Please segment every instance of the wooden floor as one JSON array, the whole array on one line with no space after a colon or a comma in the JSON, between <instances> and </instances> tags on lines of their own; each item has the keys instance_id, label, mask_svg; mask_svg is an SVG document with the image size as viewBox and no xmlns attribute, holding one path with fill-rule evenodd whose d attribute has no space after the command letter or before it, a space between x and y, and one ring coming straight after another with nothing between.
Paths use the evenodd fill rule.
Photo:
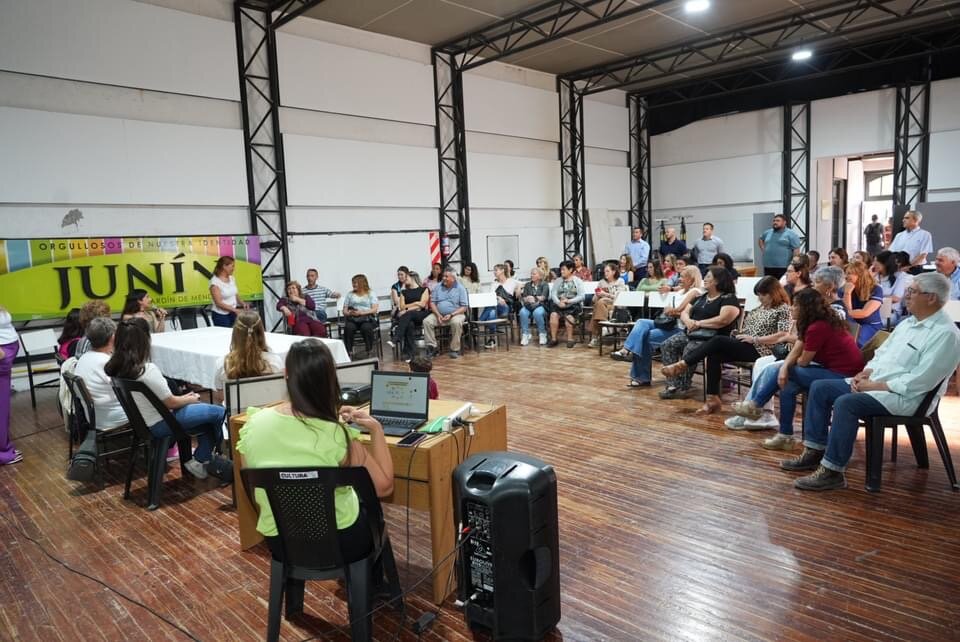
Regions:
<instances>
[{"instance_id":1,"label":"wooden floor","mask_svg":"<svg viewBox=\"0 0 960 642\"><path fill-rule=\"evenodd\" d=\"M559 480L560 530L563 616L553 640L958 640L960 631L960 494L952 492L931 440L931 469L918 471L905 437L897 464L885 463L882 494L864 492L863 441L858 443L848 476L850 490L808 495L791 488L792 475L777 470L778 455L758 447L765 434L728 432L718 418L693 417L697 401L661 402L656 389L625 390L627 366L585 349L514 347L510 350L436 361L434 373L443 397L507 404L510 448L540 457L554 466ZM152 614L50 560L28 535L61 560L147 605L201 640L258 640L265 633L268 557L263 546L241 554L229 494L210 483L167 478L161 510L145 511L145 481L138 480L133 502L122 501L118 474L103 492L64 480L66 445L51 392L42 392L39 412L31 411L28 393L14 395L14 438L26 457L22 463L0 468L0 640L184 640L188 637ZM310 583L304 619L282 625L283 640L345 640L346 605L336 583ZM429 540L423 513L411 512L409 551L405 545L405 511L387 505L389 526L405 588L428 571ZM468 631L450 600L425 640L487 639ZM960 403L954 394L941 406L953 454L960 464ZM376 640L393 640L400 621L396 613L384 610L375 616ZM407 614L415 618L430 607L426 582L408 600ZM408 621L400 640L415 640Z\"/></svg>"}]
</instances>

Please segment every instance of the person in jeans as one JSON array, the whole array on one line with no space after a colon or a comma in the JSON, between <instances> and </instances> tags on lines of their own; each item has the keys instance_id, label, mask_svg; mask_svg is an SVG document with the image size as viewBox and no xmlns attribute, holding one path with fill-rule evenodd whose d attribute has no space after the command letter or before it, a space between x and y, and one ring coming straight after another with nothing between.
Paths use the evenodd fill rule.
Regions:
<instances>
[{"instance_id":1,"label":"person in jeans","mask_svg":"<svg viewBox=\"0 0 960 642\"><path fill-rule=\"evenodd\" d=\"M785 272L792 259L799 254L802 242L799 236L791 229L786 226L786 217L782 214L776 214L772 221L772 227L764 231L758 241L758 246L762 255L764 275L769 275L779 279Z\"/></svg>"},{"instance_id":2,"label":"person in jeans","mask_svg":"<svg viewBox=\"0 0 960 642\"><path fill-rule=\"evenodd\" d=\"M492 321L498 318L507 317L515 303L517 293L520 288L520 283L510 275L510 268L505 264L496 264L494 268L494 281L492 289L497 299L497 305L484 308L479 316L480 321ZM493 348L497 345L494 336L489 336L484 348ZM488 336L494 332L496 328L487 328Z\"/></svg>"},{"instance_id":3,"label":"person in jeans","mask_svg":"<svg viewBox=\"0 0 960 642\"><path fill-rule=\"evenodd\" d=\"M223 406L200 402L199 393L191 392L181 395L174 395L159 368L150 361L151 335L147 322L139 317L120 321L117 328L114 352L103 368L106 374L114 378L137 380L145 384L163 405L169 409L186 433L197 438L197 446L192 459L184 464L184 468L192 475L200 479L208 477L206 465L212 458L214 449L220 444L226 411ZM134 395L134 400L146 425L155 438L171 437L171 430L150 402L141 395Z\"/></svg>"},{"instance_id":4,"label":"person in jeans","mask_svg":"<svg viewBox=\"0 0 960 642\"><path fill-rule=\"evenodd\" d=\"M519 321L521 333L520 345L524 346L528 345L532 337L530 330L530 319L533 318L537 326L540 345L546 345L548 340L546 329L546 310L544 306L549 297L550 290L549 286L545 281L543 271L538 267L533 267L530 273L530 281L523 286L520 293L520 299L522 306L519 313Z\"/></svg>"},{"instance_id":5,"label":"person in jeans","mask_svg":"<svg viewBox=\"0 0 960 642\"><path fill-rule=\"evenodd\" d=\"M798 489L820 491L847 487L844 472L852 453L861 419L879 415L913 415L926 394L939 385L938 395L943 393L948 379L960 362L960 332L943 309L949 298L951 284L947 278L937 272L917 275L906 291L906 306L912 316L902 321L864 369L851 379L826 379L813 382L806 402L804 450L800 456L780 463L785 471L815 471L809 475L796 479L793 484Z\"/></svg>"},{"instance_id":6,"label":"person in jeans","mask_svg":"<svg viewBox=\"0 0 960 642\"><path fill-rule=\"evenodd\" d=\"M436 330L437 326L449 325L451 333L449 358L454 359L459 358L463 325L466 319L465 313L468 309L468 295L462 284L458 281L455 269L449 266L443 270L440 283L433 289L430 302L431 314L423 320L423 329L425 341L431 353L435 354L437 349Z\"/></svg>"},{"instance_id":7,"label":"person in jeans","mask_svg":"<svg viewBox=\"0 0 960 642\"><path fill-rule=\"evenodd\" d=\"M794 447L793 426L797 395L808 390L812 382L821 379L840 379L854 375L863 368L863 358L845 323L831 308L820 292L812 288L798 292L794 299L793 314L796 319L798 340L784 362L778 367L769 366L763 371L751 399L734 405L735 413L756 420L760 415L759 408L768 402L779 389L780 394L779 415L779 433L763 442L763 448L789 450Z\"/></svg>"},{"instance_id":8,"label":"person in jeans","mask_svg":"<svg viewBox=\"0 0 960 642\"><path fill-rule=\"evenodd\" d=\"M314 268L309 268L306 273L307 284L303 288L303 293L311 298L314 303L314 307L313 316L319 321L324 323L327 319L326 309L327 299L339 299L341 294L318 284L318 271Z\"/></svg>"},{"instance_id":9,"label":"person in jeans","mask_svg":"<svg viewBox=\"0 0 960 642\"><path fill-rule=\"evenodd\" d=\"M240 309L247 309L249 305L241 300L237 283L234 274L236 267L235 258L227 256L222 256L217 260L209 283L209 287L212 303L212 319L214 326L231 328Z\"/></svg>"},{"instance_id":10,"label":"person in jeans","mask_svg":"<svg viewBox=\"0 0 960 642\"><path fill-rule=\"evenodd\" d=\"M842 298L847 311L847 318L860 325L856 340L859 347L866 345L875 334L883 328L880 313L883 298L882 287L878 285L869 270L869 266L861 262L851 262L845 269L846 282L841 293Z\"/></svg>"},{"instance_id":11,"label":"person in jeans","mask_svg":"<svg viewBox=\"0 0 960 642\"><path fill-rule=\"evenodd\" d=\"M379 322L378 317L379 304L375 293L370 289L367 277L363 274L358 274L351 277L352 290L345 295L343 312L345 317L343 340L348 353L352 353L355 332L360 331L364 341L366 353L372 352L375 337L375 332Z\"/></svg>"}]
</instances>

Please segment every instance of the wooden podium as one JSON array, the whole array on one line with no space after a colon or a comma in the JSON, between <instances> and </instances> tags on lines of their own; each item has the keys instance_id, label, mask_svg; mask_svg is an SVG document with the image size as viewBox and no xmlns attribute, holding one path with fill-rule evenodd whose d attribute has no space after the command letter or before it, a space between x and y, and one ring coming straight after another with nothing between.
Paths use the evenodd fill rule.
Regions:
<instances>
[{"instance_id":1,"label":"wooden podium","mask_svg":"<svg viewBox=\"0 0 960 642\"><path fill-rule=\"evenodd\" d=\"M395 479L393 494L380 500L383 502L428 511L432 548L431 566L435 566L444 560L433 576L433 601L438 604L442 603L452 585L448 580L453 568L456 537L452 501L452 471L470 454L487 451L505 451L507 447L506 424L506 407L501 405L471 417L474 435L470 435L468 428L457 428L454 432L429 435L415 447L397 447L398 437L386 437L393 462ZM242 482L239 457L234 447L246 418L245 414L232 416L229 423L240 534L241 549L247 550L264 539L256 530L257 510L248 496ZM436 400L430 403L430 420L455 412L466 403L461 401ZM404 525L389 523L395 543ZM369 437L362 435L361 440L369 443Z\"/></svg>"}]
</instances>

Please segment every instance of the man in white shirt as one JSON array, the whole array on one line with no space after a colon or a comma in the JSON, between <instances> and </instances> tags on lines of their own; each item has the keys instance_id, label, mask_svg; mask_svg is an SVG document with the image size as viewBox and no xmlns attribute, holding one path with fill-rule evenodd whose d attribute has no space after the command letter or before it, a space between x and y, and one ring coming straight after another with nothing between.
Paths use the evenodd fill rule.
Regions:
<instances>
[{"instance_id":1,"label":"man in white shirt","mask_svg":"<svg viewBox=\"0 0 960 642\"><path fill-rule=\"evenodd\" d=\"M643 238L643 227L634 227L631 232L632 236L630 241L624 247L623 253L630 256L634 266L634 278L638 281L647 276L647 266L650 250L650 245Z\"/></svg>"},{"instance_id":2,"label":"man in white shirt","mask_svg":"<svg viewBox=\"0 0 960 642\"><path fill-rule=\"evenodd\" d=\"M781 468L790 471L816 471L810 475L796 479L794 484L798 489L820 491L847 487L844 472L852 453L861 418L883 415L911 415L916 412L925 395L948 378L960 361L960 332L942 309L948 299L951 283L940 273L925 273L917 276L906 292L906 307L912 315L901 322L862 371L851 379L820 380L811 385L806 403L804 451L799 457L781 462Z\"/></svg>"},{"instance_id":3,"label":"man in white shirt","mask_svg":"<svg viewBox=\"0 0 960 642\"><path fill-rule=\"evenodd\" d=\"M904 229L895 236L889 248L891 252L904 251L910 256L911 274L918 274L922 271L922 267L926 262L927 255L933 252L932 236L929 232L920 228L920 224L922 220L922 213L910 210L904 214L903 221Z\"/></svg>"},{"instance_id":4,"label":"man in white shirt","mask_svg":"<svg viewBox=\"0 0 960 642\"><path fill-rule=\"evenodd\" d=\"M953 300L960 300L960 252L951 247L945 247L938 251L936 258L936 270L951 280L952 285L950 298Z\"/></svg>"},{"instance_id":5,"label":"man in white shirt","mask_svg":"<svg viewBox=\"0 0 960 642\"><path fill-rule=\"evenodd\" d=\"M108 317L96 317L89 322L85 335L92 348L81 356L73 373L83 380L94 404L95 426L96 430L105 430L127 424L127 418L111 386L110 378L104 371L104 367L113 352L116 323Z\"/></svg>"}]
</instances>

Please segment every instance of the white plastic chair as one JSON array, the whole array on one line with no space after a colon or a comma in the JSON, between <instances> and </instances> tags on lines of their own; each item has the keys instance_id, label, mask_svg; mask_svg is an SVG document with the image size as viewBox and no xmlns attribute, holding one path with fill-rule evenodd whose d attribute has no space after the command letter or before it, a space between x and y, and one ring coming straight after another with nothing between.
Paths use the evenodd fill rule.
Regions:
<instances>
[{"instance_id":1,"label":"white plastic chair","mask_svg":"<svg viewBox=\"0 0 960 642\"><path fill-rule=\"evenodd\" d=\"M261 406L280 401L285 397L287 391L284 373L272 373L274 374L225 381L224 386L226 408L228 417L245 412L249 406Z\"/></svg>"},{"instance_id":2,"label":"white plastic chair","mask_svg":"<svg viewBox=\"0 0 960 642\"><path fill-rule=\"evenodd\" d=\"M36 400L35 389L40 388L59 387L60 370L59 363L54 367L45 367L38 369L34 366L37 362L52 357L56 360L58 347L57 335L52 328L21 333L19 336L24 355L26 359L32 406L36 408ZM38 383L34 381L34 374L56 373L56 377Z\"/></svg>"},{"instance_id":3,"label":"white plastic chair","mask_svg":"<svg viewBox=\"0 0 960 642\"><path fill-rule=\"evenodd\" d=\"M640 291L625 291L619 293L613 303L613 308L643 308L647 293ZM613 321L600 321L598 325L602 328L606 328L611 332L607 336L612 338L615 351L617 349L618 341L618 337L621 332L628 333L636 322L632 321L621 323ZM601 335L598 345L599 353L602 357L602 349L605 338Z\"/></svg>"}]
</instances>

